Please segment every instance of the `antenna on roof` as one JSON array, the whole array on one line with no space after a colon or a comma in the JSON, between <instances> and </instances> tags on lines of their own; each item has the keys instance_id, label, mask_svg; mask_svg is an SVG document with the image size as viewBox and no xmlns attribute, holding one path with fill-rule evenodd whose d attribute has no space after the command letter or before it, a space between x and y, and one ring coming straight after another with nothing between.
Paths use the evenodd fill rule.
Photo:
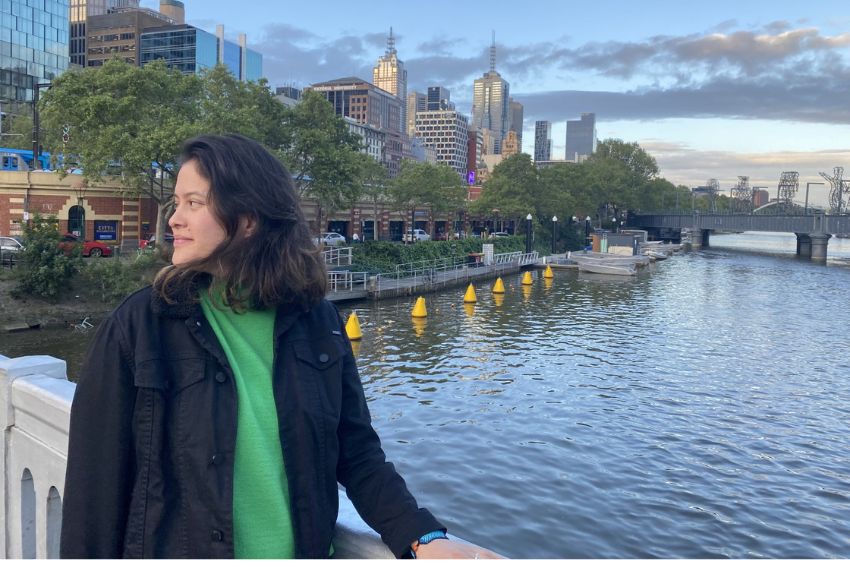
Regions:
<instances>
[{"instance_id":1,"label":"antenna on roof","mask_svg":"<svg viewBox=\"0 0 850 567\"><path fill-rule=\"evenodd\" d=\"M390 34L388 38L387 47L387 53L388 55L397 53L395 48L394 45L395 41L393 35L393 30L391 26L390 30Z\"/></svg>"},{"instance_id":2,"label":"antenna on roof","mask_svg":"<svg viewBox=\"0 0 850 567\"><path fill-rule=\"evenodd\" d=\"M492 44L490 50L490 71L491 73L495 72L496 51L495 34L495 30L493 30L492 35Z\"/></svg>"}]
</instances>

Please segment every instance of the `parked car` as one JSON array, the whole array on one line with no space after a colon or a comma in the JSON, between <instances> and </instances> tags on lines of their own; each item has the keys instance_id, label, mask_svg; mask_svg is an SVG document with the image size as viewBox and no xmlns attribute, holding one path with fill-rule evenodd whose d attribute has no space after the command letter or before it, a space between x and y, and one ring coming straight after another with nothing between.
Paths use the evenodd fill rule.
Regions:
<instances>
[{"instance_id":1,"label":"parked car","mask_svg":"<svg viewBox=\"0 0 850 567\"><path fill-rule=\"evenodd\" d=\"M424 241L430 240L430 235L423 230L419 229L413 229L412 231L408 230L405 236L405 242L409 242Z\"/></svg>"},{"instance_id":2,"label":"parked car","mask_svg":"<svg viewBox=\"0 0 850 567\"><path fill-rule=\"evenodd\" d=\"M102 243L93 241L82 241L83 247L83 257L108 257L112 255L112 251L110 247ZM80 241L79 237L71 233L65 233L62 238L61 242L66 254L70 254L74 244Z\"/></svg>"},{"instance_id":3,"label":"parked car","mask_svg":"<svg viewBox=\"0 0 850 567\"><path fill-rule=\"evenodd\" d=\"M16 256L25 249L22 243L19 239L12 237L0 237L0 258L4 262L12 262L16 261Z\"/></svg>"},{"instance_id":4,"label":"parked car","mask_svg":"<svg viewBox=\"0 0 850 567\"><path fill-rule=\"evenodd\" d=\"M156 244L156 237L155 233L147 233L139 242L139 249L153 249ZM174 237L173 234L167 233L164 236L164 242L173 244Z\"/></svg>"},{"instance_id":5,"label":"parked car","mask_svg":"<svg viewBox=\"0 0 850 567\"><path fill-rule=\"evenodd\" d=\"M501 237L506 237L511 236L506 232L493 232L495 233L491 233L490 237L492 238Z\"/></svg>"},{"instance_id":6,"label":"parked car","mask_svg":"<svg viewBox=\"0 0 850 567\"><path fill-rule=\"evenodd\" d=\"M325 246L341 246L346 244L346 240L345 237L335 232L322 232L321 242L323 242Z\"/></svg>"}]
</instances>

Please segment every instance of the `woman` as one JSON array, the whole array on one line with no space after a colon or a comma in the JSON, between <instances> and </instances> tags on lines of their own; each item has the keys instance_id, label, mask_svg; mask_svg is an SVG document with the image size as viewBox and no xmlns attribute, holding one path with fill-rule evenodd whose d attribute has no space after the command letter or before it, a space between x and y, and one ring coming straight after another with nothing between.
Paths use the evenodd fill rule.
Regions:
<instances>
[{"instance_id":1,"label":"woman","mask_svg":"<svg viewBox=\"0 0 850 567\"><path fill-rule=\"evenodd\" d=\"M336 308L324 299L327 282L325 267L310 237L289 172L260 144L240 136L201 136L186 142L175 188L175 211L169 222L174 235L172 265L161 271L153 285L130 296L101 325L81 371L72 408L60 554L66 558L113 557L142 558L327 558L332 552L331 537L338 510L338 482L344 486L362 517L374 528L397 557L414 552L419 557L494 557L485 550L445 539L445 528L427 510L419 508L392 464L387 462L371 422L349 341Z\"/></svg>"}]
</instances>

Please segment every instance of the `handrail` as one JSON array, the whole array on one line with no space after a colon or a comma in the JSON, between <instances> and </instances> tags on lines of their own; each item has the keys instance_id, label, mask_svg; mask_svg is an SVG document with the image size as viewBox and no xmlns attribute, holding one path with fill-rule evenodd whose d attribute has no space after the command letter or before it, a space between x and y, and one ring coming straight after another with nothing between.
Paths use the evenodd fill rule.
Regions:
<instances>
[{"instance_id":1,"label":"handrail","mask_svg":"<svg viewBox=\"0 0 850 567\"><path fill-rule=\"evenodd\" d=\"M63 496L71 407L76 385L66 380L66 362L49 356L30 356L11 359L0 355L0 416L3 426L3 442L0 446L0 515L5 531L5 537L0 538L0 557L8 559L44 559L59 558L59 535L61 531L61 504ZM344 492L340 491L340 510L333 538L334 558L376 559L393 557L378 535L359 516Z\"/></svg>"},{"instance_id":2,"label":"handrail","mask_svg":"<svg viewBox=\"0 0 850 567\"><path fill-rule=\"evenodd\" d=\"M323 259L326 265L332 265L339 266L352 264L352 247L341 248L335 247L323 249L322 252Z\"/></svg>"}]
</instances>

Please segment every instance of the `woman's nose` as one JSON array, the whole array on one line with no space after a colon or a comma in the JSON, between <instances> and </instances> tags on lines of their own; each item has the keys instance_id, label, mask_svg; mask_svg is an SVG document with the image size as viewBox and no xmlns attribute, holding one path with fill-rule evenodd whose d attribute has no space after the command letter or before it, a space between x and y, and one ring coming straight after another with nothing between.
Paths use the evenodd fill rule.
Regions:
<instances>
[{"instance_id":1,"label":"woman's nose","mask_svg":"<svg viewBox=\"0 0 850 567\"><path fill-rule=\"evenodd\" d=\"M178 206L175 211L168 221L169 226L173 229L178 226L182 226L182 215Z\"/></svg>"}]
</instances>

